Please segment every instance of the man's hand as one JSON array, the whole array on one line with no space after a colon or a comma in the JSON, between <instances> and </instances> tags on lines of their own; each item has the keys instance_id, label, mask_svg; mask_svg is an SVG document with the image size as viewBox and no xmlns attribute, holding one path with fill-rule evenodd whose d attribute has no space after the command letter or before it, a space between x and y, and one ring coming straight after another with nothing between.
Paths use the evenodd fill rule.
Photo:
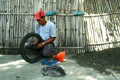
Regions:
<instances>
[{"instance_id":1,"label":"man's hand","mask_svg":"<svg viewBox=\"0 0 120 80\"><path fill-rule=\"evenodd\" d=\"M41 48L46 44L44 42L40 43L39 43L37 47L37 48Z\"/></svg>"}]
</instances>

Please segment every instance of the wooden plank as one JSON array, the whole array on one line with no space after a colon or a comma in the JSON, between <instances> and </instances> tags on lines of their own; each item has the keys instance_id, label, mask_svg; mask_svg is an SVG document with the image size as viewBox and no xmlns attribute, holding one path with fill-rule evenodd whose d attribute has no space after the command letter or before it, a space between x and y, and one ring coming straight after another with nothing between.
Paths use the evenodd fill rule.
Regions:
<instances>
[{"instance_id":1,"label":"wooden plank","mask_svg":"<svg viewBox=\"0 0 120 80\"><path fill-rule=\"evenodd\" d=\"M71 21L72 24L70 25L72 26L71 29L71 42L72 46L76 46L76 43L75 45L76 41L76 32L75 34L76 30L75 32L76 28L76 20L75 16L72 16Z\"/></svg>"},{"instance_id":2,"label":"wooden plank","mask_svg":"<svg viewBox=\"0 0 120 80\"><path fill-rule=\"evenodd\" d=\"M10 24L9 26L10 22L10 16L8 16L6 27L6 32L5 30L6 35L6 39L5 37L6 42L5 42L7 47L8 45L9 47L9 36L10 38L9 33L10 27L9 29Z\"/></svg>"},{"instance_id":3,"label":"wooden plank","mask_svg":"<svg viewBox=\"0 0 120 80\"><path fill-rule=\"evenodd\" d=\"M0 46L2 46L2 18L0 14Z\"/></svg>"},{"instance_id":4,"label":"wooden plank","mask_svg":"<svg viewBox=\"0 0 120 80\"><path fill-rule=\"evenodd\" d=\"M0 15L0 46L2 46L2 15ZM2 11L2 1L0 0L0 8L1 6L0 11Z\"/></svg>"}]
</instances>

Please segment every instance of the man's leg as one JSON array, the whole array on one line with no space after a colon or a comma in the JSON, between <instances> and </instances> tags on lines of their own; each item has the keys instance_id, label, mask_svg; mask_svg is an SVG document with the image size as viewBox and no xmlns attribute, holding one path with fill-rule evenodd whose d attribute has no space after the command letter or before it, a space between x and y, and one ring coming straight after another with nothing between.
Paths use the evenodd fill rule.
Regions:
<instances>
[{"instance_id":1,"label":"man's leg","mask_svg":"<svg viewBox=\"0 0 120 80\"><path fill-rule=\"evenodd\" d=\"M55 48L54 43L50 43L52 44L48 44L44 46L42 53L43 56L48 57L53 57Z\"/></svg>"}]
</instances>

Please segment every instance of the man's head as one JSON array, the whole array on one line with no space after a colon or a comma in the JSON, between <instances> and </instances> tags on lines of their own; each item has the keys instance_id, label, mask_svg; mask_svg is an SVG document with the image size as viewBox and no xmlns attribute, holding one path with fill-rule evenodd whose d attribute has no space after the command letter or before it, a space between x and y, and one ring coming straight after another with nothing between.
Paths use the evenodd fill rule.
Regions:
<instances>
[{"instance_id":1,"label":"man's head","mask_svg":"<svg viewBox=\"0 0 120 80\"><path fill-rule=\"evenodd\" d=\"M34 16L34 20L35 20L41 25L45 25L46 23L45 15L44 11L40 10L41 11L37 11Z\"/></svg>"}]
</instances>

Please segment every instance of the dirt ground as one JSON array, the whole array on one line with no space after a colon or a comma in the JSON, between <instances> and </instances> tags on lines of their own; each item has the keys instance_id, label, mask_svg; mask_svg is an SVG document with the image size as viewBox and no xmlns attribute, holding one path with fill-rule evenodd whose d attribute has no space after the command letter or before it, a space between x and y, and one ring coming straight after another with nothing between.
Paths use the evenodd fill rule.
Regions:
<instances>
[{"instance_id":1,"label":"dirt ground","mask_svg":"<svg viewBox=\"0 0 120 80\"><path fill-rule=\"evenodd\" d=\"M111 70L117 73L120 73L120 48L110 48L112 49L108 49L98 52L94 52L86 54L82 54L79 56L73 57L76 59L77 63L81 65L82 66L86 67L90 67L95 68L93 69L100 71L98 72L106 74L110 74L112 73L108 70Z\"/></svg>"},{"instance_id":2,"label":"dirt ground","mask_svg":"<svg viewBox=\"0 0 120 80\"><path fill-rule=\"evenodd\" d=\"M88 53L84 54L77 54L79 55L73 54L68 54L68 52L64 62L60 63L59 66L61 66L65 71L67 75L63 77L57 77L43 76L41 73L41 68L45 66L40 63L40 61L33 64L28 63L24 61L20 55L0 55L0 80L120 80L120 48L116 48L112 49L107 49L103 51L97 52Z\"/></svg>"}]
</instances>

